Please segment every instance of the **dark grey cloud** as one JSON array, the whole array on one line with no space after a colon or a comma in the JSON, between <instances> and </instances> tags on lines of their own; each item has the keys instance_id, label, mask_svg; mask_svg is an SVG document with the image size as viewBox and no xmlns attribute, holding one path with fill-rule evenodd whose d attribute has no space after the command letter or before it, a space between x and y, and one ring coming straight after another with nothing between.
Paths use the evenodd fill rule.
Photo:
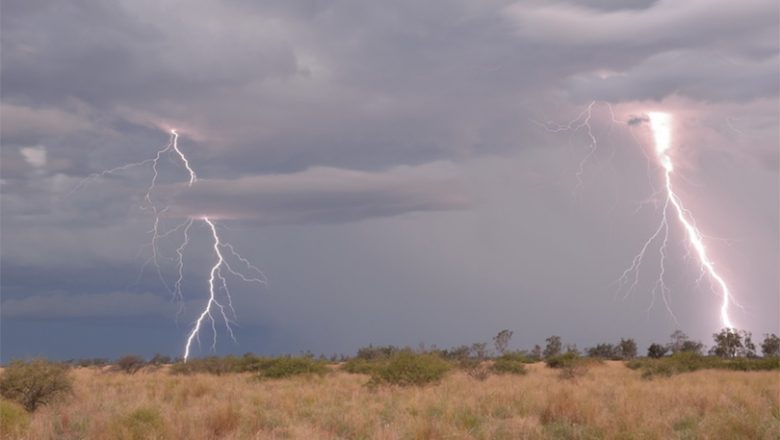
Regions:
<instances>
[{"instance_id":1,"label":"dark grey cloud","mask_svg":"<svg viewBox=\"0 0 780 440\"><path fill-rule=\"evenodd\" d=\"M746 101L778 95L780 87L777 77L778 59L776 55L757 60L741 59L731 59L716 52L668 52L649 58L639 65L619 74L604 75L603 73L594 73L573 77L569 82L570 94L579 99L596 99L614 102L630 100L661 100L668 95L677 95L705 101Z\"/></svg>"},{"instance_id":2,"label":"dark grey cloud","mask_svg":"<svg viewBox=\"0 0 780 440\"><path fill-rule=\"evenodd\" d=\"M95 294L70 294L36 295L18 299L10 299L3 301L3 316L7 319L30 319L95 318L138 317L161 316L167 318L174 314L176 307L171 301L150 293L140 294L117 292L103 292Z\"/></svg>"},{"instance_id":3,"label":"dark grey cloud","mask_svg":"<svg viewBox=\"0 0 780 440\"><path fill-rule=\"evenodd\" d=\"M202 180L177 195L170 211L170 216L196 217L207 216L218 219L250 221L261 224L294 224L343 222L398 215L411 212L465 209L472 206L473 200L461 182L451 178L437 178L429 175L449 172L447 164L435 164L424 167L398 169L376 173L328 168L313 168L299 173L261 176L245 176L238 179Z\"/></svg>"}]
</instances>

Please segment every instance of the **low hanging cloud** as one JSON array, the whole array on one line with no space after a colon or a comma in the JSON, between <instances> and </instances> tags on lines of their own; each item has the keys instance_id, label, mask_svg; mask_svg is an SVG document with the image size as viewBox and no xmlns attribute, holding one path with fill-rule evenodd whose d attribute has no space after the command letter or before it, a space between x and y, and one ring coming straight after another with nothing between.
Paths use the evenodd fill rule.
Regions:
<instances>
[{"instance_id":1,"label":"low hanging cloud","mask_svg":"<svg viewBox=\"0 0 780 440\"><path fill-rule=\"evenodd\" d=\"M327 167L314 167L298 173L244 176L236 179L208 179L198 181L194 186L179 193L170 211L174 216L191 217L209 216L213 218L239 220L263 224L298 224L351 222L372 218L397 216L408 212L457 210L469 208L473 203L472 197L460 180L452 176L449 165L436 163L415 167L400 167L381 172L370 172Z\"/></svg>"},{"instance_id":2,"label":"low hanging cloud","mask_svg":"<svg viewBox=\"0 0 780 440\"><path fill-rule=\"evenodd\" d=\"M623 48L639 48L662 47L666 49L673 49L683 46L708 46L738 38L744 45L763 44L755 41L762 31L776 28L776 16L769 12L772 3L765 0L746 0L738 2L703 0L691 0L683 2L670 0L661 0L644 9L629 9L605 11L572 3L528 2L519 2L507 7L505 13L517 26L517 32L528 38L586 47L618 44Z\"/></svg>"},{"instance_id":3,"label":"low hanging cloud","mask_svg":"<svg viewBox=\"0 0 780 440\"><path fill-rule=\"evenodd\" d=\"M6 300L2 302L2 318L19 318L23 319L32 318L65 318L110 317L157 316L168 318L174 313L176 305L160 296L149 293L136 294L125 292L113 292L94 294L64 294L34 295L23 298Z\"/></svg>"}]
</instances>

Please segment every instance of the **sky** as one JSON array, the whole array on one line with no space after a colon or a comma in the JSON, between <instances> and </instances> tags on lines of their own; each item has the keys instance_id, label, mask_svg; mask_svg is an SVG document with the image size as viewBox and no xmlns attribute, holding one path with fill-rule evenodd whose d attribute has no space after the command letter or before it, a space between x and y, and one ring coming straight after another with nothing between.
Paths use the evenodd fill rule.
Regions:
<instances>
[{"instance_id":1,"label":"sky","mask_svg":"<svg viewBox=\"0 0 780 440\"><path fill-rule=\"evenodd\" d=\"M207 275L214 261L208 229L196 223L184 257L183 302L178 305L165 286L177 278L176 239L161 243L159 275L148 262L154 217L142 200L153 175L149 165L84 180L96 172L155 157L173 130L200 180L187 188L188 173L172 155L163 158L154 199L171 205L160 221L169 229L192 216L208 215L217 222L220 235L266 274L266 286L229 280L236 312L233 342L220 321L215 352L208 327L194 353L351 353L368 344L451 346L487 341L503 328L515 331L510 348L529 348L553 334L581 348L632 336L641 346L665 341L676 328L708 344L721 326L719 293L703 280L679 224L671 224L665 262L669 310L652 290L661 267L658 243L649 247L634 290L621 289L618 279L654 231L663 214L662 171L654 160L648 111L671 113L675 188L701 230L712 259L741 306L730 306L735 326L761 335L780 331L780 119L779 5L771 0L404 1L322 0L214 1L5 0L1 11L0 124L0 361L36 355L59 359L162 353L180 356L196 316L207 302Z\"/></svg>"}]
</instances>

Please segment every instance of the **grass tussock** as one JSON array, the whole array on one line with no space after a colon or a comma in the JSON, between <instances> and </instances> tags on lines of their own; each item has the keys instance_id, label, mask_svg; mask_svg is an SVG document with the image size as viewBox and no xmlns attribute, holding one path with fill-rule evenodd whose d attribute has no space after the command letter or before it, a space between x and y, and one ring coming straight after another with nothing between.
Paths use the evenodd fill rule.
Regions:
<instances>
[{"instance_id":1,"label":"grass tussock","mask_svg":"<svg viewBox=\"0 0 780 440\"><path fill-rule=\"evenodd\" d=\"M523 375L527 373L526 364L533 363L527 357L517 353L507 353L495 359L491 367L491 371L498 374L506 374Z\"/></svg>"},{"instance_id":2,"label":"grass tussock","mask_svg":"<svg viewBox=\"0 0 780 440\"><path fill-rule=\"evenodd\" d=\"M16 438L48 440L59 439L231 439L377 439L384 440L452 438L463 439L624 439L631 438L654 439L687 438L772 439L780 438L780 382L775 371L745 371L701 369L649 382L619 361L607 361L591 368L574 382L560 379L561 368L548 368L542 363L524 364L526 373L522 378L512 374L493 374L479 382L463 371L452 369L424 387L391 386L365 387L366 376L336 370L316 380L298 374L278 379L257 380L257 371L218 375L208 373L170 374L165 367L132 375L93 368L73 368L73 396L41 407L31 414L14 404L0 403L2 438L12 438L10 420L18 420L15 426L24 426ZM433 365L430 358L419 364L404 358L395 374L404 378L413 365ZM391 364L395 354L388 358L386 366Z\"/></svg>"},{"instance_id":3,"label":"grass tussock","mask_svg":"<svg viewBox=\"0 0 780 440\"><path fill-rule=\"evenodd\" d=\"M2 399L0 402L0 438L11 439L23 438L29 427L30 422L29 417L24 407L16 403Z\"/></svg>"},{"instance_id":4,"label":"grass tussock","mask_svg":"<svg viewBox=\"0 0 780 440\"><path fill-rule=\"evenodd\" d=\"M119 440L163 440L169 438L165 421L162 414L157 408L151 407L142 407L125 414L115 416L110 423L107 433L113 438Z\"/></svg>"}]
</instances>

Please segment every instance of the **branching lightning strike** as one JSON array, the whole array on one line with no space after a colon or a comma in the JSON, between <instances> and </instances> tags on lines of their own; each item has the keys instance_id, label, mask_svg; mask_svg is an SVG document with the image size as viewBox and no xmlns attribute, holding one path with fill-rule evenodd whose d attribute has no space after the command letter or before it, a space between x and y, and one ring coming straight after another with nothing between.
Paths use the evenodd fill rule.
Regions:
<instances>
[{"instance_id":1,"label":"branching lightning strike","mask_svg":"<svg viewBox=\"0 0 780 440\"><path fill-rule=\"evenodd\" d=\"M720 319L723 326L727 328L735 328L729 314L729 307L732 303L738 306L724 278L716 271L714 263L709 256L700 231L690 211L685 208L680 198L674 191L672 177L674 166L670 155L672 127L670 114L662 112L650 112L648 116L655 143L655 156L663 171L664 190L665 196L660 223L619 279L620 285L627 285L633 272L633 279L627 291L626 295L636 288L639 278L639 270L648 249L653 242L662 237L659 249L660 257L660 268L658 278L652 291L654 299L659 292L669 312L674 317L669 305L668 294L669 290L665 282L665 262L669 236L669 210L683 228L689 249L692 249L700 264L700 280L707 275L721 295Z\"/></svg>"},{"instance_id":2,"label":"branching lightning strike","mask_svg":"<svg viewBox=\"0 0 780 440\"><path fill-rule=\"evenodd\" d=\"M652 158L663 169L663 188L657 194L663 193L663 203L661 211L661 219L657 227L643 245L628 267L618 279L619 290L625 289L625 297L638 287L640 269L651 246L659 240L660 267L657 279L651 291L652 299L648 310L653 308L657 295L661 297L666 308L675 321L678 321L672 310L668 294L670 290L665 281L666 263L670 229L670 216L677 219L685 233L688 252L692 249L700 265L701 272L697 283L706 277L712 282L713 290L719 291L721 296L720 319L722 325L728 328L734 328L729 312L730 305L740 306L735 300L724 278L716 271L714 263L709 256L703 238L690 211L686 209L680 198L674 190L672 179L674 167L669 151L671 147L671 115L663 112L650 112L648 116L655 143L655 158L645 155L649 159L648 168ZM579 189L582 185L582 178L585 164L597 150L598 144L591 125L595 100L572 120L563 125L550 122L545 123L535 122L551 133L574 132L585 129L589 142L588 153L581 159L576 174ZM612 123L617 122L612 107L608 105ZM632 131L631 136L636 140Z\"/></svg>"},{"instance_id":3,"label":"branching lightning strike","mask_svg":"<svg viewBox=\"0 0 780 440\"><path fill-rule=\"evenodd\" d=\"M78 184L73 191L77 191L90 181L136 167L151 165L153 176L144 196L144 208L152 211L154 218L151 234L151 255L142 267L152 264L163 285L180 305L178 315L183 309L184 252L190 241L191 228L196 221L201 221L208 227L213 243L212 247L216 261L209 271L208 284L208 302L199 314L187 336L183 356L185 362L189 359L194 340L200 342L200 334L204 323L210 322L213 336L212 350L216 348L217 333L215 313L219 313L229 335L235 341L235 335L231 326L236 316L225 272L247 283L267 284L265 277L260 269L238 253L231 244L221 239L215 222L210 217L192 217L168 230L161 231L161 216L168 210L168 206L161 206L155 202L153 194L158 181L160 160L167 155L172 155L178 159L189 174L188 187L196 183L198 178L189 161L178 145L179 135L176 130L171 130L169 143L157 152L154 158L124 165L92 174ZM169 282L165 280L160 264L159 247L160 241L181 231L181 240L175 249L177 278L171 288ZM232 259L234 263L243 266L242 270L233 267L226 256ZM220 291L224 300L219 296Z\"/></svg>"}]
</instances>

